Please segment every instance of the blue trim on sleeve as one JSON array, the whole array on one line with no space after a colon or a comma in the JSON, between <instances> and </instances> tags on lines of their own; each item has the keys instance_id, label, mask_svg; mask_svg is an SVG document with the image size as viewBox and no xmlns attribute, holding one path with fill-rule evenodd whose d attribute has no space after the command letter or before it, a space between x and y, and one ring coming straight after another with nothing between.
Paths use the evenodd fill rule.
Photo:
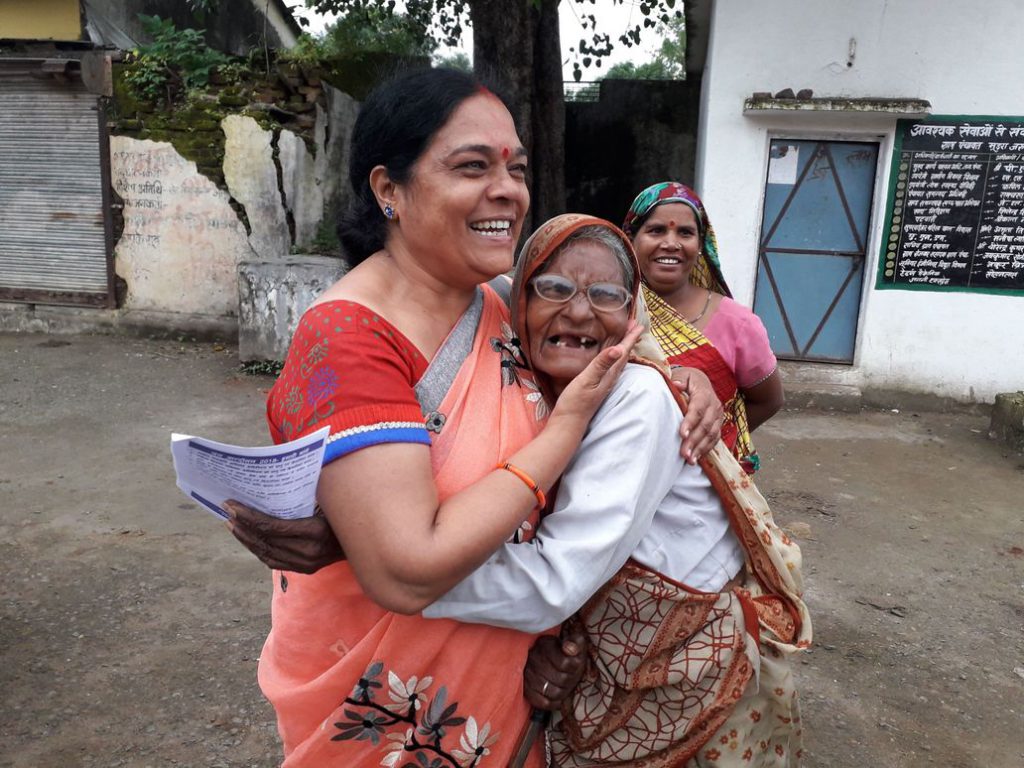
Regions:
<instances>
[{"instance_id":1,"label":"blue trim on sleeve","mask_svg":"<svg viewBox=\"0 0 1024 768\"><path fill-rule=\"evenodd\" d=\"M358 433L328 442L322 463L326 465L336 459L363 448L375 445L389 443L418 443L430 446L431 442L429 434L425 428L419 427L402 427L376 430Z\"/></svg>"}]
</instances>

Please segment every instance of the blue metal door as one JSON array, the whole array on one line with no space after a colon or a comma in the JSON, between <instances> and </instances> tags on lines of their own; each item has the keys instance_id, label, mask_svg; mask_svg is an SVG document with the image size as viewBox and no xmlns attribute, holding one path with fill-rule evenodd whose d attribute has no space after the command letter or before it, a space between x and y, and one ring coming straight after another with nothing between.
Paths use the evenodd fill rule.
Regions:
<instances>
[{"instance_id":1,"label":"blue metal door","mask_svg":"<svg viewBox=\"0 0 1024 768\"><path fill-rule=\"evenodd\" d=\"M754 310L766 325L775 355L784 359L852 363L858 318L878 149L877 143L774 139L771 144L760 240Z\"/></svg>"}]
</instances>

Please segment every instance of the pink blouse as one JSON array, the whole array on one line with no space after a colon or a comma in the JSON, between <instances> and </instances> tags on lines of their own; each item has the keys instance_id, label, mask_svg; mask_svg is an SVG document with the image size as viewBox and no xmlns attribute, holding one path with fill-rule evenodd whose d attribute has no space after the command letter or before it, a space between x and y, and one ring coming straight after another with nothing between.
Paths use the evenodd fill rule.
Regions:
<instances>
[{"instance_id":1,"label":"pink blouse","mask_svg":"<svg viewBox=\"0 0 1024 768\"><path fill-rule=\"evenodd\" d=\"M751 310L729 298L723 297L716 311L703 330L704 335L711 341L733 371L740 389L748 389L760 383L777 368L777 360L770 346L767 332L761 320Z\"/></svg>"}]
</instances>

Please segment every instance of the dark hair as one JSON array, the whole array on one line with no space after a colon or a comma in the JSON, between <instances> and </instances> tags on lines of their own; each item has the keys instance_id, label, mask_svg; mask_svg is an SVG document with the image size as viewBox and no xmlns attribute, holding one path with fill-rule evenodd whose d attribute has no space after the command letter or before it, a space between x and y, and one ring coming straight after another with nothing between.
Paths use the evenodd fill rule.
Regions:
<instances>
[{"instance_id":1,"label":"dark hair","mask_svg":"<svg viewBox=\"0 0 1024 768\"><path fill-rule=\"evenodd\" d=\"M369 176L374 167L381 165L386 168L391 179L400 183L409 182L412 168L436 133L442 128L463 101L487 89L470 73L447 68L427 68L405 71L375 88L364 102L354 125L349 156L349 181L353 193L347 211L338 224L338 235L344 248L348 264L352 267L383 247L387 236L387 222L370 187Z\"/></svg>"}]
</instances>

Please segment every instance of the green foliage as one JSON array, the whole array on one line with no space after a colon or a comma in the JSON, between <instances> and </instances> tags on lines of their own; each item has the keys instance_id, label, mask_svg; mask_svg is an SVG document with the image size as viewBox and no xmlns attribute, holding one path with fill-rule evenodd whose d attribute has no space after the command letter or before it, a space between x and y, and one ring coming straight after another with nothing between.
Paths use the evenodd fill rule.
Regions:
<instances>
[{"instance_id":1,"label":"green foliage","mask_svg":"<svg viewBox=\"0 0 1024 768\"><path fill-rule=\"evenodd\" d=\"M178 30L171 20L164 20L159 17L140 14L139 18L147 34L153 42L140 46L134 53L134 62L125 77L126 81L139 96L152 101L163 100L170 104L189 91L205 87L208 83L212 72L219 67L229 63L230 57L206 45L201 30L189 29Z\"/></svg>"},{"instance_id":2,"label":"green foliage","mask_svg":"<svg viewBox=\"0 0 1024 768\"><path fill-rule=\"evenodd\" d=\"M673 75L662 61L657 59L640 65L633 62L621 62L611 67L602 79L638 79L643 80L666 79L673 79Z\"/></svg>"},{"instance_id":3,"label":"green foliage","mask_svg":"<svg viewBox=\"0 0 1024 768\"><path fill-rule=\"evenodd\" d=\"M219 9L220 0L186 0L193 17L201 23L205 23L208 14L216 13Z\"/></svg>"},{"instance_id":4,"label":"green foliage","mask_svg":"<svg viewBox=\"0 0 1024 768\"><path fill-rule=\"evenodd\" d=\"M651 61L640 64L624 62L613 65L601 79L621 79L664 80L685 79L685 58L686 42L685 21L680 17L658 26L658 31L665 35L658 52Z\"/></svg>"},{"instance_id":5,"label":"green foliage","mask_svg":"<svg viewBox=\"0 0 1024 768\"><path fill-rule=\"evenodd\" d=\"M458 52L453 55L438 57L434 59L435 66L442 67L446 67L459 70L466 72L472 72L472 65L467 55L462 52Z\"/></svg>"},{"instance_id":6,"label":"green foliage","mask_svg":"<svg viewBox=\"0 0 1024 768\"><path fill-rule=\"evenodd\" d=\"M641 20L619 34L614 42L610 34L601 31L595 14L586 12L588 6L596 5L598 0L567 0L561 5L572 5L571 12L576 15L589 38L585 36L568 49L573 57L573 74L576 81L582 80L582 69L601 65L601 60L612 52L616 44L632 47L640 44L644 30L674 23L683 23L683 2L675 0L599 0L617 5L631 4L640 14ZM455 46L460 42L463 30L470 22L471 0L405 0L405 16L435 44ZM396 0L306 0L306 6L323 13L374 14L379 19L396 15ZM540 8L540 0L530 0L536 8ZM497 5L499 0L489 0ZM523 0L503 0L509 2Z\"/></svg>"},{"instance_id":7,"label":"green foliage","mask_svg":"<svg viewBox=\"0 0 1024 768\"><path fill-rule=\"evenodd\" d=\"M420 55L432 53L439 45L456 46L460 40L469 15L469 0L405 0L405 14L396 13L396 0L306 0L306 6L322 13L344 14L346 18L351 17L355 23L362 23L367 19L376 19L378 23L384 19L404 16L409 27L429 45L428 49L419 51L401 50L392 52ZM371 27L364 29L364 34L370 38L382 31ZM368 50L389 50L391 49L372 48Z\"/></svg>"},{"instance_id":8,"label":"green foliage","mask_svg":"<svg viewBox=\"0 0 1024 768\"><path fill-rule=\"evenodd\" d=\"M319 223L317 233L312 244L313 249L315 253L333 254L341 252L341 244L337 234L336 228L333 223L324 220Z\"/></svg>"},{"instance_id":9,"label":"green foliage","mask_svg":"<svg viewBox=\"0 0 1024 768\"><path fill-rule=\"evenodd\" d=\"M685 19L680 16L666 23L661 25L659 29L665 36L661 44L656 60L663 65L670 78L677 79L685 79L686 73L686 60L687 38Z\"/></svg>"},{"instance_id":10,"label":"green foliage","mask_svg":"<svg viewBox=\"0 0 1024 768\"><path fill-rule=\"evenodd\" d=\"M292 62L302 65L315 65L326 58L325 49L321 39L303 32L291 48L278 52L277 59L281 61Z\"/></svg>"},{"instance_id":11,"label":"green foliage","mask_svg":"<svg viewBox=\"0 0 1024 768\"><path fill-rule=\"evenodd\" d=\"M318 38L304 33L292 48L278 54L279 60L292 62L302 65L312 66L327 60L362 53L384 53L406 56L430 56L437 47L437 42L418 21L406 15L392 13L383 8L370 5L366 7L355 7L327 27L323 35Z\"/></svg>"},{"instance_id":12,"label":"green foliage","mask_svg":"<svg viewBox=\"0 0 1024 768\"><path fill-rule=\"evenodd\" d=\"M322 42L323 49L328 56L343 55L353 51L371 51L413 56L430 56L438 46L437 42L428 32L428 26L422 19L409 15L393 13L385 7L373 4L358 4L326 29Z\"/></svg>"}]
</instances>

